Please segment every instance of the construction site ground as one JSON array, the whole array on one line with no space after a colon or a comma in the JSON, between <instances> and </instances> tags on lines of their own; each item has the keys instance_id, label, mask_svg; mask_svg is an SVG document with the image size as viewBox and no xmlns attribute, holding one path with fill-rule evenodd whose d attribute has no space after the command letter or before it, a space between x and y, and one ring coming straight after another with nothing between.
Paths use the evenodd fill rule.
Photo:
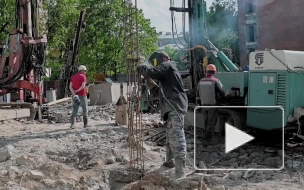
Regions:
<instances>
[{"instance_id":1,"label":"construction site ground","mask_svg":"<svg viewBox=\"0 0 304 190\"><path fill-rule=\"evenodd\" d=\"M90 107L90 123L92 127L84 129L79 116L76 130L69 128L69 120L72 108L68 102L50 108L50 117L41 124L36 121L18 120L3 121L0 125L0 145L0 190L39 190L46 189L50 190L81 189L101 190L114 189L128 189L157 190L173 189L222 190L228 189L235 190L283 190L303 189L304 182L302 178L304 167L303 156L299 153L286 153L285 168L280 171L232 171L228 170L216 171L198 171L184 179L178 181L174 181L174 168L170 169L161 166L165 158L165 147L160 145L165 142L162 136L156 134L162 130L156 126L160 122L158 114L143 114L143 120L145 131L145 143L144 150L145 176L140 180L130 181L129 165L128 129L126 125L116 125L114 117L115 111L115 104ZM215 151L224 148L222 144L216 143L203 147L201 141L197 140L198 160L205 161L200 163L209 167L216 166L223 167L228 165L235 166L239 164L248 165L254 165L258 162L262 162L262 165L270 167L279 165L278 156L267 156L267 154L280 154L280 151L269 151L268 147L256 146L257 153L248 153L248 148L240 149L227 157ZM193 136L187 134L187 149L189 154L187 164L187 171L192 172L191 163L193 159Z\"/></svg>"}]
</instances>

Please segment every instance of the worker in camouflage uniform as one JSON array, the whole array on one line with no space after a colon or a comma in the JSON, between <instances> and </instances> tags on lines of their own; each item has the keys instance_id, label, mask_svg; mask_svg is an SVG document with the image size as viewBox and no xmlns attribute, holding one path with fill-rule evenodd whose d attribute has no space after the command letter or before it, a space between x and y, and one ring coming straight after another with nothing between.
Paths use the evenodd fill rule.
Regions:
<instances>
[{"instance_id":1,"label":"worker in camouflage uniform","mask_svg":"<svg viewBox=\"0 0 304 190\"><path fill-rule=\"evenodd\" d=\"M216 73L216 69L215 65L211 64L209 64L206 68L206 77L200 80L199 84L198 82L197 90L199 94L200 102L201 106L219 106L219 99L225 96L225 92L223 88L223 86L220 80L214 77ZM206 131L205 138L208 142L214 134L215 126L217 122L218 116L218 108L203 108L204 121L205 127L205 133Z\"/></svg>"},{"instance_id":2,"label":"worker in camouflage uniform","mask_svg":"<svg viewBox=\"0 0 304 190\"><path fill-rule=\"evenodd\" d=\"M166 160L163 165L171 168L175 167L175 174L176 178L181 178L186 176L185 172L186 150L186 143L184 131L184 117L187 111L188 101L179 72L174 64L170 60L169 56L163 52L155 52L150 56L149 61L150 63L146 62L138 65L139 72L146 78L149 78L158 80L160 84L161 98L160 102L161 106L162 119L166 121L167 127L166 136L167 140L166 147Z\"/></svg>"}]
</instances>

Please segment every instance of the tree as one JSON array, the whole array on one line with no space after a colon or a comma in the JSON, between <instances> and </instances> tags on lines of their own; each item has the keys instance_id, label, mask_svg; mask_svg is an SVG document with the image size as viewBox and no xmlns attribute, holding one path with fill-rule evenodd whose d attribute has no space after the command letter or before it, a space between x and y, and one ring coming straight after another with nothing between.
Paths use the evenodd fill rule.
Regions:
<instances>
[{"instance_id":1,"label":"tree","mask_svg":"<svg viewBox=\"0 0 304 190\"><path fill-rule=\"evenodd\" d=\"M82 38L82 44L80 52L80 60L85 60L91 70L98 72L102 72L108 75L125 72L125 66L123 46L123 8L121 0L113 0L110 2L106 0L97 1L93 0L88 0L86 1L82 1L82 6L86 8L87 14L87 28ZM143 55L147 56L157 49L154 44L157 40L157 33L155 29L150 26L151 25L150 20L144 18L142 10L138 10L138 15L139 38L140 46L140 50Z\"/></svg>"},{"instance_id":2,"label":"tree","mask_svg":"<svg viewBox=\"0 0 304 190\"><path fill-rule=\"evenodd\" d=\"M172 60L173 59L175 54L175 52L176 50L169 46L165 46L164 48L164 52L166 52L169 56Z\"/></svg>"},{"instance_id":3,"label":"tree","mask_svg":"<svg viewBox=\"0 0 304 190\"><path fill-rule=\"evenodd\" d=\"M45 21L48 43L47 66L52 68L52 79L58 79L61 67L63 66L63 62L60 56L65 48L65 43L67 39L73 39L76 32L76 27L81 9L86 9L86 14L85 18L86 24L86 29L81 35L79 54L79 63L87 65L90 77L96 72L103 72L109 75L121 72L125 72L125 66L123 46L123 15L122 0L41 0L43 3L43 8L47 13L47 17L38 18ZM156 48L155 43L157 40L157 33L155 28L151 27L151 21L145 18L142 10L138 10L138 19L139 33L140 51L142 55L149 56ZM11 0L1 0L0 13L0 30L7 21L9 23L4 30L10 30L15 28L15 1ZM0 41L5 41L6 37L6 33L0 31Z\"/></svg>"},{"instance_id":4,"label":"tree","mask_svg":"<svg viewBox=\"0 0 304 190\"><path fill-rule=\"evenodd\" d=\"M52 75L51 79L58 79L59 77L60 71L63 64L61 57L62 52L65 47L65 43L67 39L73 39L76 31L76 27L78 20L80 12L80 0L43 0L43 7L47 12L47 17L42 19L46 19L46 33L48 41L48 49L49 53L47 55L47 60L46 62L48 67L52 68Z\"/></svg>"},{"instance_id":5,"label":"tree","mask_svg":"<svg viewBox=\"0 0 304 190\"><path fill-rule=\"evenodd\" d=\"M230 52L226 50L231 49L232 51L233 57L232 61L239 64L239 60L238 37L238 31L237 8L237 4L236 0L214 0L208 11L207 16L208 27L209 39L219 48L227 51L223 52L230 54Z\"/></svg>"},{"instance_id":6,"label":"tree","mask_svg":"<svg viewBox=\"0 0 304 190\"><path fill-rule=\"evenodd\" d=\"M15 28L15 1L11 0L1 0L0 13L0 41L5 41L7 37L7 32Z\"/></svg>"}]
</instances>

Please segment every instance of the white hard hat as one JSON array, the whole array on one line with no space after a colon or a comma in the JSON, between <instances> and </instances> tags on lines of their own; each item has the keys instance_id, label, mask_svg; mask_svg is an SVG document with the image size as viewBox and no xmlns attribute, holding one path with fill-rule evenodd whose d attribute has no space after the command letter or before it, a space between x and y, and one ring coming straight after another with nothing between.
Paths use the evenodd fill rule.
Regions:
<instances>
[{"instance_id":1,"label":"white hard hat","mask_svg":"<svg viewBox=\"0 0 304 190\"><path fill-rule=\"evenodd\" d=\"M82 65L81 64L78 68L78 71L87 71L87 70L86 66Z\"/></svg>"}]
</instances>

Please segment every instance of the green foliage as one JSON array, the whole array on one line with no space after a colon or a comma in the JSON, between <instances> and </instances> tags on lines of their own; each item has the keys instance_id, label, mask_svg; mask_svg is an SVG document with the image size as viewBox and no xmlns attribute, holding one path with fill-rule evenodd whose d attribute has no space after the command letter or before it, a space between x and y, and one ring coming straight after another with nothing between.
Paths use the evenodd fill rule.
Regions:
<instances>
[{"instance_id":1,"label":"green foliage","mask_svg":"<svg viewBox=\"0 0 304 190\"><path fill-rule=\"evenodd\" d=\"M61 52L65 46L65 43L67 39L75 38L74 37L78 20L80 13L79 7L80 0L61 0L60 2L57 0L44 0L43 8L47 11L48 14L46 18L46 24L48 44L48 50L49 52L47 56L47 66L52 68L52 75L51 79L58 79L63 62L60 58Z\"/></svg>"},{"instance_id":2,"label":"green foliage","mask_svg":"<svg viewBox=\"0 0 304 190\"><path fill-rule=\"evenodd\" d=\"M236 8L237 3L236 0L214 0L207 13L207 26L208 36L210 40L214 45L225 53L235 63L239 64L238 33L237 6ZM179 50L175 51L171 47L166 47L164 51L171 56L172 60L176 62L179 70L183 70L188 67L189 67L189 63L181 61L181 57L184 57L185 52ZM189 41L189 33L185 34L186 41Z\"/></svg>"},{"instance_id":3,"label":"green foliage","mask_svg":"<svg viewBox=\"0 0 304 190\"><path fill-rule=\"evenodd\" d=\"M167 53L172 60L174 60L175 50L176 49L174 49L169 46L165 46L164 51L165 52Z\"/></svg>"},{"instance_id":4,"label":"green foliage","mask_svg":"<svg viewBox=\"0 0 304 190\"><path fill-rule=\"evenodd\" d=\"M214 0L207 14L208 29L209 37L210 41L216 46L221 49L223 48L232 50L233 58L233 62L239 63L238 54L239 56L238 41L238 31L237 8L237 4L236 0Z\"/></svg>"},{"instance_id":5,"label":"green foliage","mask_svg":"<svg viewBox=\"0 0 304 190\"><path fill-rule=\"evenodd\" d=\"M13 0L1 0L0 3L0 41L5 41L7 37L7 32L15 28L15 16L14 11L15 13L15 6L14 8L15 1Z\"/></svg>"},{"instance_id":6,"label":"green foliage","mask_svg":"<svg viewBox=\"0 0 304 190\"><path fill-rule=\"evenodd\" d=\"M43 0L43 9L47 11L47 17L40 17L40 19L45 21L48 43L47 66L52 68L52 79L58 79L63 62L61 56L65 48L65 43L67 39L73 39L76 33L76 29L81 9L86 10L85 20L86 24L86 29L82 32L81 36L79 54L79 62L75 64L83 64L87 65L89 76L90 77L97 72L102 72L106 74L111 74L125 71L125 65L123 43L123 13L122 0ZM141 54L148 56L154 52L157 48L154 44L157 40L157 34L156 29L151 27L150 20L144 18L143 10L139 10L138 18L140 50ZM7 20L11 24L6 28L15 29L15 0L1 0L0 13L0 28ZM6 33L0 33L0 41L5 41Z\"/></svg>"},{"instance_id":7,"label":"green foliage","mask_svg":"<svg viewBox=\"0 0 304 190\"><path fill-rule=\"evenodd\" d=\"M123 9L121 0L113 0L110 5L106 0L96 2L92 0L85 3L87 13L86 18L91 18L86 20L87 24L86 30L82 35L82 44L80 52L80 60L84 61L88 68L96 72L102 72L107 74L125 72L125 67L123 43L124 32L122 22L123 24ZM150 21L144 18L143 12L139 9L138 14L139 40L142 54L148 56L157 48L153 45L157 40L157 34L155 28L150 27Z\"/></svg>"},{"instance_id":8,"label":"green foliage","mask_svg":"<svg viewBox=\"0 0 304 190\"><path fill-rule=\"evenodd\" d=\"M188 54L189 53L183 50L176 50L169 46L165 46L164 50L163 51L167 53L170 57L172 61L176 63L176 66L178 70L182 71L188 69L190 66L190 62L185 58Z\"/></svg>"},{"instance_id":9,"label":"green foliage","mask_svg":"<svg viewBox=\"0 0 304 190\"><path fill-rule=\"evenodd\" d=\"M125 67L123 43L123 13L122 0L98 0L100 1L92 0L78 0L80 7L86 10L85 20L86 24L86 30L81 34L81 38L79 54L79 63L87 65L89 72L89 77L92 77L93 74L97 72L102 72L108 75L110 75L121 72L125 72ZM140 30L139 38L142 54L147 55L151 54L156 48L152 45L157 39L157 34L155 28L150 27L150 21L144 18L142 11L139 11L138 19L139 25L139 32ZM69 26L70 30L74 34L76 30L76 26L70 26L66 24L60 24L63 26ZM73 16L73 12L71 12L69 17ZM73 22L73 24L77 23L77 20ZM77 14L77 18L79 14L79 10Z\"/></svg>"}]
</instances>

